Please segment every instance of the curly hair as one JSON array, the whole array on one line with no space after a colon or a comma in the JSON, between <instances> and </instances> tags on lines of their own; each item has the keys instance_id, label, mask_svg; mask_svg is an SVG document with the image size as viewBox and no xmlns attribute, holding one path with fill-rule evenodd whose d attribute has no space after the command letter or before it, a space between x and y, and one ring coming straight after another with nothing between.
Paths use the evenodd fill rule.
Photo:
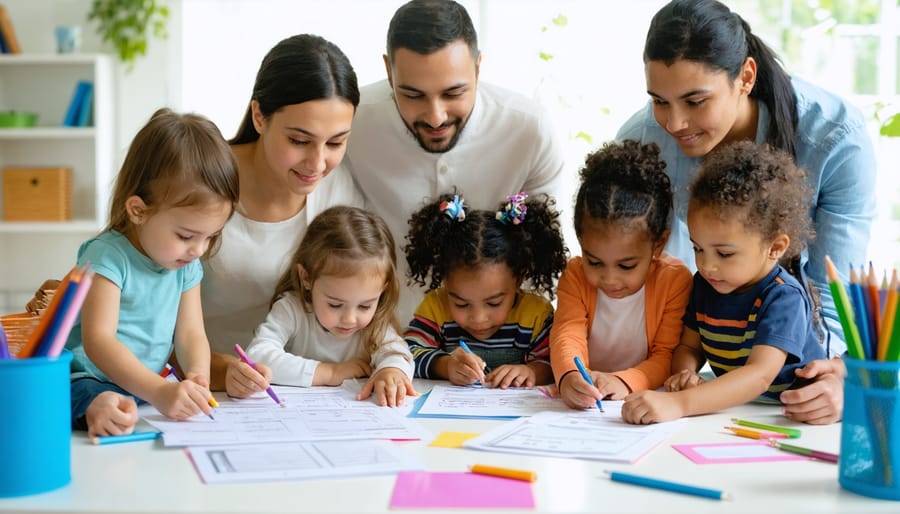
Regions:
<instances>
[{"instance_id":1,"label":"curly hair","mask_svg":"<svg viewBox=\"0 0 900 514\"><path fill-rule=\"evenodd\" d=\"M466 209L464 220L448 217L441 209L441 204L454 199L455 191L427 203L411 216L404 249L409 267L409 281L432 290L440 287L451 270L461 268L472 268L491 263L505 263L516 277L530 281L533 290L553 298L555 283L566 264L568 253L560 229L559 216L554 200L545 194L527 198L524 203L527 212L520 223L504 223L497 218L498 211ZM503 210L507 202L498 205L498 210Z\"/></svg>"},{"instance_id":2,"label":"curly hair","mask_svg":"<svg viewBox=\"0 0 900 514\"><path fill-rule=\"evenodd\" d=\"M809 213L812 192L805 172L796 165L790 155L767 144L760 145L749 141L741 141L719 148L706 157L691 185L689 209L705 207L711 209L722 219L740 219L747 230L757 233L765 240L772 240L779 234L786 234L790 239L790 244L782 259L783 264L798 256L814 234Z\"/></svg>"},{"instance_id":3,"label":"curly hair","mask_svg":"<svg viewBox=\"0 0 900 514\"><path fill-rule=\"evenodd\" d=\"M669 226L669 219L673 201L673 194L670 179L665 173L666 164L658 158L660 151L656 143L642 144L637 141L627 140L620 143L611 142L604 144L602 148L587 155L584 165L579 172L581 183L577 193L574 211L574 227L577 237L581 237L586 215L593 219L627 223L644 222L653 242L660 241Z\"/></svg>"}]
</instances>

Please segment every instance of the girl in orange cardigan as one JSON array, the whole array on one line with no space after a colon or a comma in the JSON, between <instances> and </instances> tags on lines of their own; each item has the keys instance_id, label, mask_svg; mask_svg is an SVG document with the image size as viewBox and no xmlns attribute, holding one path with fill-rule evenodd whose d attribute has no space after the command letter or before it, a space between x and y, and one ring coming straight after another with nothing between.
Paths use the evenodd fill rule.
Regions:
<instances>
[{"instance_id":1,"label":"girl in orange cardigan","mask_svg":"<svg viewBox=\"0 0 900 514\"><path fill-rule=\"evenodd\" d=\"M561 397L571 408L591 408L599 398L621 399L631 392L658 388L670 374L671 355L681 336L682 321L691 288L692 274L680 260L662 253L669 234L669 218L672 205L672 190L656 143L642 145L635 141L609 143L587 157L580 174L581 181L574 208L574 226L583 254L570 260L559 281L557 310L550 336L551 364ZM577 355L589 366L594 387L578 374L574 359Z\"/></svg>"}]
</instances>

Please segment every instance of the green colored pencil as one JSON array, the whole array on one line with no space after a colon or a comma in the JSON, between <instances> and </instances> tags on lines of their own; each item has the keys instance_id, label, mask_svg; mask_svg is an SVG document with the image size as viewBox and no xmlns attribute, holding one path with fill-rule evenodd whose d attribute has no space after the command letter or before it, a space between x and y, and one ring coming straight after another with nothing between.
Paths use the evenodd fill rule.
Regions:
<instances>
[{"instance_id":1,"label":"green colored pencil","mask_svg":"<svg viewBox=\"0 0 900 514\"><path fill-rule=\"evenodd\" d=\"M866 359L866 355L861 342L859 331L854 319L853 309L842 282L833 263L827 255L825 258L826 269L829 281L829 286L842 327L847 345L847 350L851 357L862 360Z\"/></svg>"}]
</instances>

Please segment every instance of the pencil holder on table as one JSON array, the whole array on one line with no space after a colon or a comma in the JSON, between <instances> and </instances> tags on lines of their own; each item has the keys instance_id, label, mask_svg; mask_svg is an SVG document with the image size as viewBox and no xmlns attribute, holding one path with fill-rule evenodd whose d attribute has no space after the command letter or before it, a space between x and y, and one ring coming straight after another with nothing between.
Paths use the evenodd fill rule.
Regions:
<instances>
[{"instance_id":1,"label":"pencil holder on table","mask_svg":"<svg viewBox=\"0 0 900 514\"><path fill-rule=\"evenodd\" d=\"M41 357L17 359L0 359L0 411L4 420L0 423L0 460L5 468L4 479L0 481L0 497L13 497L45 492L67 485L71 480L70 463L71 417L69 373L72 353L65 351L57 357Z\"/></svg>"},{"instance_id":2,"label":"pencil holder on table","mask_svg":"<svg viewBox=\"0 0 900 514\"><path fill-rule=\"evenodd\" d=\"M847 357L845 361L847 370L844 386L844 407L841 434L841 448L839 462L839 482L843 488L862 495L883 499L900 500L900 362L892 362L861 360Z\"/></svg>"}]
</instances>

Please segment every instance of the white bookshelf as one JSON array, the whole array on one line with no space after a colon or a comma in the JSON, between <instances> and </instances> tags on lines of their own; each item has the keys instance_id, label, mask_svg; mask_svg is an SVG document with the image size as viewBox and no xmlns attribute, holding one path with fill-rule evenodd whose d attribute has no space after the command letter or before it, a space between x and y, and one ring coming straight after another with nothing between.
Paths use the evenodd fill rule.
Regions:
<instances>
[{"instance_id":1,"label":"white bookshelf","mask_svg":"<svg viewBox=\"0 0 900 514\"><path fill-rule=\"evenodd\" d=\"M0 111L30 111L38 113L37 127L29 128L0 128L0 167L63 166L72 167L72 220L64 222L11 222L0 219L0 310L16 310L21 296L34 290L44 278L59 276L74 264L78 243L106 225L111 184L114 173L114 85L113 62L110 56L102 54L1 54L0 59ZM63 127L62 122L79 79L93 82L93 127ZM0 193L0 214L5 200Z\"/></svg>"}]
</instances>

